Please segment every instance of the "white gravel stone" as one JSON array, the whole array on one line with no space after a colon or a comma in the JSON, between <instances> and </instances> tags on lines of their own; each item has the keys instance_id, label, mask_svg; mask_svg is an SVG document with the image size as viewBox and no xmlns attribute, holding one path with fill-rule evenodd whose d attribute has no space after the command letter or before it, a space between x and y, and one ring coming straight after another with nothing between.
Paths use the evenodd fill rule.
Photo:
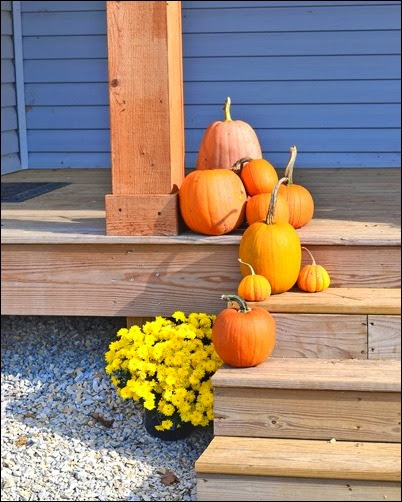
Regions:
<instances>
[{"instance_id":1,"label":"white gravel stone","mask_svg":"<svg viewBox=\"0 0 402 502\"><path fill-rule=\"evenodd\" d=\"M1 422L2 500L43 500L90 500L157 501L196 500L194 463L212 440L212 428L199 428L186 440L167 442L149 436L142 425L142 408L135 402L121 400L104 371L104 354L118 329L125 325L125 318L52 317L2 316L1 351L2 367ZM174 473L180 481L167 486L160 480L167 468ZM94 412L114 422L111 428L104 427L93 418Z\"/></svg>"}]
</instances>

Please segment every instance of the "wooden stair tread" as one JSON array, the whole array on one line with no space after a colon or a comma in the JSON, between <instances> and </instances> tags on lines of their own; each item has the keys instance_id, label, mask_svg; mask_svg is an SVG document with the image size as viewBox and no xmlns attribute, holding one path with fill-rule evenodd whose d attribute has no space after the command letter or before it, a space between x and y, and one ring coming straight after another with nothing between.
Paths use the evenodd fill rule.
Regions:
<instances>
[{"instance_id":1,"label":"wooden stair tread","mask_svg":"<svg viewBox=\"0 0 402 502\"><path fill-rule=\"evenodd\" d=\"M212 376L212 383L214 387L239 387L262 388L357 391L400 392L401 386L401 362L397 360L382 360L332 359L331 360L310 358L276 358L270 357L259 366L247 368L235 368L224 365Z\"/></svg>"},{"instance_id":2,"label":"wooden stair tread","mask_svg":"<svg viewBox=\"0 0 402 502\"><path fill-rule=\"evenodd\" d=\"M338 441L302 440L216 436L194 465L198 474L223 474L311 478L342 479L391 481L395 482L400 480L400 457L401 451L400 444L390 443L343 442Z\"/></svg>"},{"instance_id":3,"label":"wooden stair tread","mask_svg":"<svg viewBox=\"0 0 402 502\"><path fill-rule=\"evenodd\" d=\"M401 315L401 289L397 288L328 288L327 290L317 293L309 293L298 290L293 290L280 294L272 295L266 300L262 302L248 302L248 306L259 306L273 313L332 313L355 314L374 314Z\"/></svg>"}]
</instances>

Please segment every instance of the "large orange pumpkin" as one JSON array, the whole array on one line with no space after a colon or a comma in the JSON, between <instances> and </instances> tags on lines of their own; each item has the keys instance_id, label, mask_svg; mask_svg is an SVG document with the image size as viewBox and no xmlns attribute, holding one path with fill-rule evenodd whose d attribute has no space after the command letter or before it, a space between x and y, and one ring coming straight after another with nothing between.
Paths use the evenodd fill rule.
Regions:
<instances>
[{"instance_id":1,"label":"large orange pumpkin","mask_svg":"<svg viewBox=\"0 0 402 502\"><path fill-rule=\"evenodd\" d=\"M247 198L244 186L240 178L232 170L222 169L214 169L216 170L194 171L185 177L179 191L179 198L181 214L186 225L195 232L208 235L220 235L228 233L238 227L244 222L245 206Z\"/></svg>"},{"instance_id":2,"label":"large orange pumpkin","mask_svg":"<svg viewBox=\"0 0 402 502\"><path fill-rule=\"evenodd\" d=\"M276 324L274 319L270 313L259 307L253 307L249 308L242 298L236 295L222 295L222 299L229 301L234 301L238 303L241 308L226 308L218 314L214 322L212 330L212 341L216 351L222 360L230 366L237 367L249 367L256 366L264 361L272 352L275 346L276 330Z\"/></svg>"},{"instance_id":3,"label":"large orange pumpkin","mask_svg":"<svg viewBox=\"0 0 402 502\"><path fill-rule=\"evenodd\" d=\"M289 223L275 221L275 212L278 190L282 183L286 182L288 178L282 178L277 184L272 194L266 221L262 222L255 222L246 229L241 238L239 250L239 257L245 262L250 264L257 274L265 276L271 285L272 294L282 293L292 288L296 282L299 274L301 263L301 246L299 237L296 231ZM244 277L248 272L246 265L241 265L241 272Z\"/></svg>"},{"instance_id":4,"label":"large orange pumpkin","mask_svg":"<svg viewBox=\"0 0 402 502\"><path fill-rule=\"evenodd\" d=\"M293 171L298 149L293 145L290 149L290 155L288 163L285 170L285 175L289 180L287 185L282 185L279 190L279 193L285 196L289 207L289 222L295 229L300 228L307 224L312 219L314 212L314 203L313 198L309 191L304 186L295 184L293 182Z\"/></svg>"},{"instance_id":5,"label":"large orange pumpkin","mask_svg":"<svg viewBox=\"0 0 402 502\"><path fill-rule=\"evenodd\" d=\"M224 111L224 120L211 123L206 130L201 141L197 158L196 169L202 170L223 168L229 169L241 158L245 157L258 158L262 158L262 152L258 138L252 127L246 122L239 120L232 120L230 111L231 101L229 97L225 100Z\"/></svg>"}]
</instances>

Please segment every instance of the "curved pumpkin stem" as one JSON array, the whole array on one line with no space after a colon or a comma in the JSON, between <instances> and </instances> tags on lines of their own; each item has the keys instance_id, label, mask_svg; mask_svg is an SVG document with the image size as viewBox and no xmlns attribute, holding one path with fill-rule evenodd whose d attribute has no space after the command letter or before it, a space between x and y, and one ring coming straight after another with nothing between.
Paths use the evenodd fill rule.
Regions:
<instances>
[{"instance_id":1,"label":"curved pumpkin stem","mask_svg":"<svg viewBox=\"0 0 402 502\"><path fill-rule=\"evenodd\" d=\"M290 147L290 153L287 165L286 165L284 177L290 178L288 184L291 185L293 184L293 171L297 155L297 149L295 145L294 145Z\"/></svg>"},{"instance_id":2,"label":"curved pumpkin stem","mask_svg":"<svg viewBox=\"0 0 402 502\"><path fill-rule=\"evenodd\" d=\"M288 183L289 181L288 177L284 177L279 180L275 186L271 195L268 211L266 219L266 223L269 225L275 223L274 218L276 206L278 191L280 186L284 183Z\"/></svg>"},{"instance_id":3,"label":"curved pumpkin stem","mask_svg":"<svg viewBox=\"0 0 402 502\"><path fill-rule=\"evenodd\" d=\"M301 249L303 249L308 252L308 255L309 253L311 260L312 258L312 265L315 266L316 264L316 262L311 252L305 247L301 246Z\"/></svg>"},{"instance_id":4,"label":"curved pumpkin stem","mask_svg":"<svg viewBox=\"0 0 402 502\"><path fill-rule=\"evenodd\" d=\"M252 158L248 157L244 157L236 161L232 166L232 170L236 172L241 170L242 169L244 164L253 160Z\"/></svg>"},{"instance_id":5,"label":"curved pumpkin stem","mask_svg":"<svg viewBox=\"0 0 402 502\"><path fill-rule=\"evenodd\" d=\"M238 260L240 263L245 265L249 267L251 271L251 275L255 275L255 272L251 264L245 262L240 258L238 258Z\"/></svg>"},{"instance_id":6,"label":"curved pumpkin stem","mask_svg":"<svg viewBox=\"0 0 402 502\"><path fill-rule=\"evenodd\" d=\"M240 308L239 311L241 313L246 313L251 311L250 307L249 309L246 303L241 297L237 295L232 294L230 295L221 295L221 299L227 301L232 301L238 303Z\"/></svg>"},{"instance_id":7,"label":"curved pumpkin stem","mask_svg":"<svg viewBox=\"0 0 402 502\"><path fill-rule=\"evenodd\" d=\"M223 109L224 111L224 121L232 121L230 110L231 105L231 101L230 97L227 97L225 101Z\"/></svg>"}]
</instances>

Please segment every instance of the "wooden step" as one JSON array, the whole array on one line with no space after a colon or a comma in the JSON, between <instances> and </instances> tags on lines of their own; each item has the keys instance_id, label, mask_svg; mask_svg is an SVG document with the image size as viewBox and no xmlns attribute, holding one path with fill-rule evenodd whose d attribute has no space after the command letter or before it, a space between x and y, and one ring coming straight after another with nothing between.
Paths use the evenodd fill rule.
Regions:
<instances>
[{"instance_id":1,"label":"wooden step","mask_svg":"<svg viewBox=\"0 0 402 502\"><path fill-rule=\"evenodd\" d=\"M251 368L234 368L222 366L212 378L214 390L214 435L289 438L316 439L328 439L335 438L341 440L400 442L400 414L401 362L396 360L331 360L307 358L270 358L258 366Z\"/></svg>"},{"instance_id":2,"label":"wooden step","mask_svg":"<svg viewBox=\"0 0 402 502\"><path fill-rule=\"evenodd\" d=\"M215 437L194 465L197 475L197 500L251 500L255 501L308 500L400 500L400 444L305 440L275 439L239 437Z\"/></svg>"}]
</instances>

